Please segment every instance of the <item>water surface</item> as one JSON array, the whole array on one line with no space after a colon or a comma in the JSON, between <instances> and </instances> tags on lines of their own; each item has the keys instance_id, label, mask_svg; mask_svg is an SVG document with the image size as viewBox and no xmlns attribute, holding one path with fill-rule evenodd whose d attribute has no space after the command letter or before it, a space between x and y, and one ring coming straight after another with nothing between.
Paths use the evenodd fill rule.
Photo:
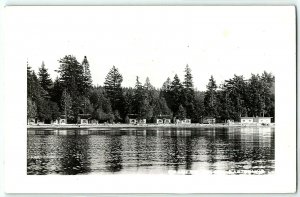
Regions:
<instances>
[{"instance_id":1,"label":"water surface","mask_svg":"<svg viewBox=\"0 0 300 197\"><path fill-rule=\"evenodd\" d=\"M95 130L34 130L28 129L27 148L27 174L60 174L64 175L87 174L184 174L188 175L195 174L266 174L273 173L275 169L274 160L274 128L266 127L237 127L233 128L196 128L192 129L156 128L128 128L124 129L114 128Z\"/></svg>"}]
</instances>

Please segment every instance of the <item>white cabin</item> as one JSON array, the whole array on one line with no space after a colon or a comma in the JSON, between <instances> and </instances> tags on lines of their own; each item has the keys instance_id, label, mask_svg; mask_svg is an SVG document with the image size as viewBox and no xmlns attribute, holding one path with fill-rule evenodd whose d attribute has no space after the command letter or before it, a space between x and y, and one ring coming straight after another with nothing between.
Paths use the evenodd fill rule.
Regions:
<instances>
[{"instance_id":1,"label":"white cabin","mask_svg":"<svg viewBox=\"0 0 300 197\"><path fill-rule=\"evenodd\" d=\"M156 119L156 124L163 124L164 123L163 119Z\"/></svg>"},{"instance_id":2,"label":"white cabin","mask_svg":"<svg viewBox=\"0 0 300 197\"><path fill-rule=\"evenodd\" d=\"M67 122L67 120L65 119L60 119L59 122L59 124L66 124Z\"/></svg>"},{"instance_id":3,"label":"white cabin","mask_svg":"<svg viewBox=\"0 0 300 197\"><path fill-rule=\"evenodd\" d=\"M80 124L86 125L87 123L88 125L88 119L80 119Z\"/></svg>"}]
</instances>

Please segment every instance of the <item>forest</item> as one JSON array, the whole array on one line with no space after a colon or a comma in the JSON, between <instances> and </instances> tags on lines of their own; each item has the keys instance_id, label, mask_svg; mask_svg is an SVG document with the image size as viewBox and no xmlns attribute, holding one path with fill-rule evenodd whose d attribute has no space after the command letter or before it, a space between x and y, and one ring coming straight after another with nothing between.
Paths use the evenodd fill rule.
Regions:
<instances>
[{"instance_id":1,"label":"forest","mask_svg":"<svg viewBox=\"0 0 300 197\"><path fill-rule=\"evenodd\" d=\"M73 55L67 55L59 60L59 67L56 71L59 76L53 81L44 63L42 63L37 74L27 62L27 119L31 118L48 123L63 116L67 118L67 123L78 123L79 116L84 114L100 122L115 123L125 123L129 121L129 116L134 115L139 119L146 119L148 123L153 123L156 118L163 116L179 119L189 118L194 123L202 123L203 117L214 117L221 123L230 120L239 121L241 117L253 117L257 116L274 117L275 113L275 78L272 73L264 72L260 74L251 74L250 79L244 79L244 76L235 75L231 78L218 85L213 76L210 77L206 87L206 91L199 91L194 87L192 71L188 65L183 66L184 75L184 79L180 79L177 74L172 78L167 78L160 88L155 88L147 77L145 82L141 82L138 76L133 87L122 87L123 77L117 67L113 66L107 73L103 86L93 86L89 62L85 55L81 63Z\"/></svg>"}]
</instances>

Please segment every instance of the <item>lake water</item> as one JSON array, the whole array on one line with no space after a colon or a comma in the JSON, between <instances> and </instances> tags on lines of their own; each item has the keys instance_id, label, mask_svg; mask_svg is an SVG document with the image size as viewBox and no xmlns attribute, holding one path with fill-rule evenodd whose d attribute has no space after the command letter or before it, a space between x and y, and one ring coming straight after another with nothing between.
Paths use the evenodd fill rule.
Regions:
<instances>
[{"instance_id":1,"label":"lake water","mask_svg":"<svg viewBox=\"0 0 300 197\"><path fill-rule=\"evenodd\" d=\"M38 174L44 175L47 174L60 174L64 175L87 174L202 174L248 174L265 174L274 173L275 167L275 149L274 145L275 137L275 129L268 127L237 127L233 128L199 128L195 129L153 128L136 128L89 130L32 130L28 129L27 150L27 175Z\"/></svg>"}]
</instances>

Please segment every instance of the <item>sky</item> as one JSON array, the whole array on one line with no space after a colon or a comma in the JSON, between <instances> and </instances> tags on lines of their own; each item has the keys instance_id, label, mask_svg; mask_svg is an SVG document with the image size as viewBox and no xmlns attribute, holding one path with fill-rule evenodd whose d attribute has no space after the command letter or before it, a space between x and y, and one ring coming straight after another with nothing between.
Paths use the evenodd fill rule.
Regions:
<instances>
[{"instance_id":1,"label":"sky","mask_svg":"<svg viewBox=\"0 0 300 197\"><path fill-rule=\"evenodd\" d=\"M43 60L53 80L57 75L56 70L59 66L58 60L66 55L74 55L80 63L86 55L90 64L90 68L94 85L103 85L105 77L113 65L117 67L123 76L122 86L134 87L137 75L143 83L146 77L150 77L150 81L155 87L160 88L167 77L173 78L176 73L183 81L185 65L191 67L195 89L205 90L210 76L213 75L218 84L230 78L235 74L249 78L252 74L261 73L265 70L274 74L291 58L291 51L294 51L291 35L294 35L294 15L291 11L292 7L247 7L231 6L224 7L170 6L164 7L148 6L135 7L119 6L111 7L36 7L6 7L5 37L6 49L6 63L26 67L26 61L37 72Z\"/></svg>"}]
</instances>

